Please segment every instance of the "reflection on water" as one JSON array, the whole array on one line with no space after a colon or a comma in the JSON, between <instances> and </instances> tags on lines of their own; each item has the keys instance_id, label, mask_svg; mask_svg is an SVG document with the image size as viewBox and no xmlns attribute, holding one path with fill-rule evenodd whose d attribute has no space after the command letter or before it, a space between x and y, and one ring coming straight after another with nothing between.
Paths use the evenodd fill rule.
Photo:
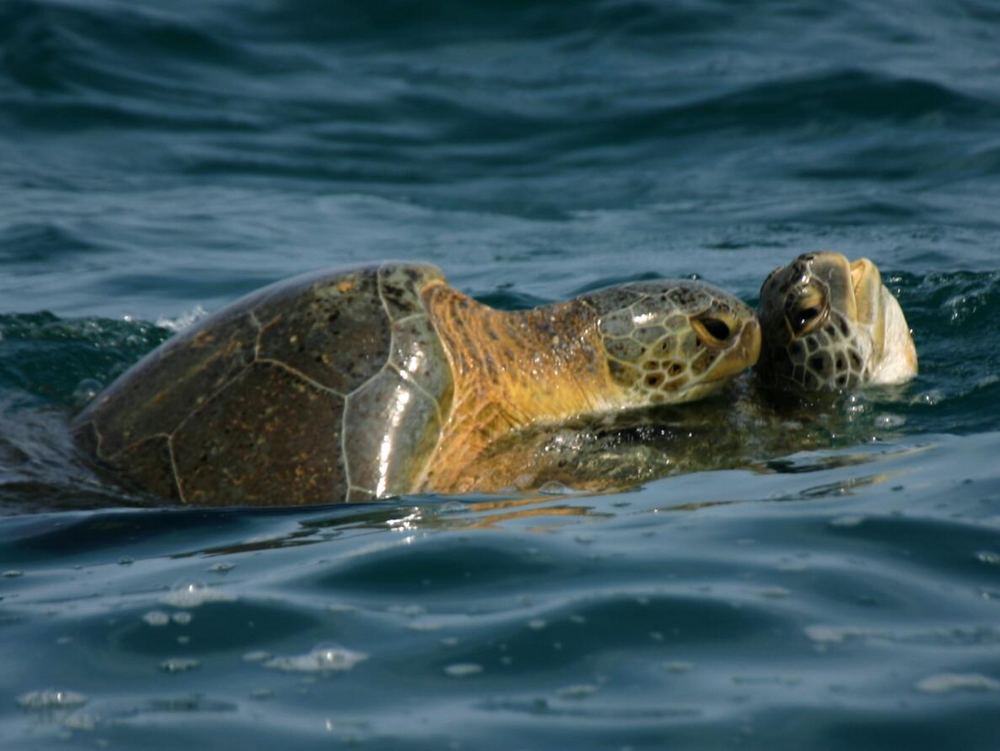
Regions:
<instances>
[{"instance_id":1,"label":"reflection on water","mask_svg":"<svg viewBox=\"0 0 1000 751\"><path fill-rule=\"evenodd\" d=\"M156 729L174 744L198 727L235 736L251 746L263 736L276 743L293 715L295 744L334 738L386 747L456 742L478 748L495 722L540 746L570 734L582 748L602 748L615 739L655 747L655 738L732 738L748 725L767 734L776 705L807 714L827 711L834 700L838 724L874 714L904 729L931 711L954 732L968 720L996 732L995 699L999 559L995 519L1000 480L992 463L1000 436L932 437L915 444L878 445L795 456L796 472L729 470L676 475L624 494L404 499L398 503L277 510L179 509L37 514L10 519L0 530L7 694L17 697L82 696L76 704L39 709L27 699L2 721L22 738L64 733L126 746ZM583 736L559 724L569 719L594 729ZM226 718L257 717L254 734ZM802 745L829 731L812 727ZM32 653L9 647L30 638ZM961 736L977 749L978 732ZM474 720L456 727L457 712Z\"/></svg>"},{"instance_id":2,"label":"reflection on water","mask_svg":"<svg viewBox=\"0 0 1000 751\"><path fill-rule=\"evenodd\" d=\"M998 209L996 14L990 3L781 3L475 2L414 3L10 0L0 3L0 696L0 748L175 750L179 748L564 749L951 749L995 751L1000 733L1000 557ZM767 271L820 247L874 259L913 327L922 373L911 385L800 403L757 399L743 380L716 401L595 424L529 431L501 449L549 456L533 488L485 497L408 497L381 504L255 510L174 508L106 486L76 459L64 428L70 413L178 326L265 284L311 269L395 258L438 263L456 287L506 309L547 303L620 281L698 276L752 302Z\"/></svg>"}]
</instances>

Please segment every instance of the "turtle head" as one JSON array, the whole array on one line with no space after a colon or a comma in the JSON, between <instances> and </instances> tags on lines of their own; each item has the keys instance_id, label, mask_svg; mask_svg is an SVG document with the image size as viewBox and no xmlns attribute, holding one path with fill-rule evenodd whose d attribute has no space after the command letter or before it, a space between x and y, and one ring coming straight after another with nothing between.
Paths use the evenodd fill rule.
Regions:
<instances>
[{"instance_id":1,"label":"turtle head","mask_svg":"<svg viewBox=\"0 0 1000 751\"><path fill-rule=\"evenodd\" d=\"M912 337L898 302L882 283L879 269L869 260L863 258L852 262L839 253L818 252L801 255L791 263L772 272L762 286L758 313L763 331L763 346L756 373L767 383L775 386L792 384L806 390L847 388L866 383L883 384L900 383L913 377L917 371L917 357Z\"/></svg>"},{"instance_id":2,"label":"turtle head","mask_svg":"<svg viewBox=\"0 0 1000 751\"><path fill-rule=\"evenodd\" d=\"M752 310L728 293L700 282L685 280L664 280L629 284L595 293L584 299L599 312L598 331L605 351L611 380L624 391L627 405L636 407L692 401L710 393L756 362L761 344L760 328Z\"/></svg>"}]
</instances>

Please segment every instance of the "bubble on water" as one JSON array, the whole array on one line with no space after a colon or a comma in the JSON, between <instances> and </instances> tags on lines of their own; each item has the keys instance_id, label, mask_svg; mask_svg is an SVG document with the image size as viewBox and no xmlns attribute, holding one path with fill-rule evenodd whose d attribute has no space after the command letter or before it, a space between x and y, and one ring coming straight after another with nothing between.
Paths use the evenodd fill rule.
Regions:
<instances>
[{"instance_id":1,"label":"bubble on water","mask_svg":"<svg viewBox=\"0 0 1000 751\"><path fill-rule=\"evenodd\" d=\"M772 587L765 587L758 593L763 597L773 599L779 599L787 597L791 594L788 589L778 586L774 586Z\"/></svg>"},{"instance_id":2,"label":"bubble on water","mask_svg":"<svg viewBox=\"0 0 1000 751\"><path fill-rule=\"evenodd\" d=\"M541 630L547 626L547 622L543 619L537 618L530 620L527 624L528 628L535 630Z\"/></svg>"},{"instance_id":3,"label":"bubble on water","mask_svg":"<svg viewBox=\"0 0 1000 751\"><path fill-rule=\"evenodd\" d=\"M433 621L415 621L406 625L409 630L420 632L429 632L438 630L443 626L440 624Z\"/></svg>"},{"instance_id":4,"label":"bubble on water","mask_svg":"<svg viewBox=\"0 0 1000 751\"><path fill-rule=\"evenodd\" d=\"M981 674L968 674L942 673L926 677L917 682L916 686L917 690L927 693L945 693L962 690L979 691L993 691L1000 690L1000 681Z\"/></svg>"},{"instance_id":5,"label":"bubble on water","mask_svg":"<svg viewBox=\"0 0 1000 751\"><path fill-rule=\"evenodd\" d=\"M483 672L483 667L476 663L455 663L444 668L444 673L450 677L461 678L468 677L479 674Z\"/></svg>"},{"instance_id":6,"label":"bubble on water","mask_svg":"<svg viewBox=\"0 0 1000 751\"><path fill-rule=\"evenodd\" d=\"M171 318L162 316L155 321L158 327L165 328L174 332L179 332L189 327L207 316L207 311L200 305L196 305L191 311L184 313L177 317Z\"/></svg>"},{"instance_id":7,"label":"bubble on water","mask_svg":"<svg viewBox=\"0 0 1000 751\"><path fill-rule=\"evenodd\" d=\"M231 602L235 600L234 596L215 588L210 587L204 584L195 582L181 585L160 598L160 603L180 608L192 608L211 602Z\"/></svg>"},{"instance_id":8,"label":"bubble on water","mask_svg":"<svg viewBox=\"0 0 1000 751\"><path fill-rule=\"evenodd\" d=\"M266 667L291 672L312 672L347 671L368 658L368 654L339 647L318 647L308 653L301 655L271 658L263 663Z\"/></svg>"},{"instance_id":9,"label":"bubble on water","mask_svg":"<svg viewBox=\"0 0 1000 751\"><path fill-rule=\"evenodd\" d=\"M547 481L538 487L538 492L543 495L564 496L576 495L579 492L562 483L555 481Z\"/></svg>"},{"instance_id":10,"label":"bubble on water","mask_svg":"<svg viewBox=\"0 0 1000 751\"><path fill-rule=\"evenodd\" d=\"M939 390L931 390L915 395L910 401L910 405L930 406L934 406L940 403L944 397L943 393Z\"/></svg>"},{"instance_id":11,"label":"bubble on water","mask_svg":"<svg viewBox=\"0 0 1000 751\"><path fill-rule=\"evenodd\" d=\"M97 725L97 718L93 715L81 712L73 712L64 718L60 724L70 730L93 731Z\"/></svg>"},{"instance_id":12,"label":"bubble on water","mask_svg":"<svg viewBox=\"0 0 1000 751\"><path fill-rule=\"evenodd\" d=\"M177 673L190 671L200 666L200 662L192 658L170 658L160 663L160 669L165 672L170 673Z\"/></svg>"},{"instance_id":13,"label":"bubble on water","mask_svg":"<svg viewBox=\"0 0 1000 751\"><path fill-rule=\"evenodd\" d=\"M470 509L467 505L458 501L448 501L441 503L437 510L442 513L454 514L463 513L468 513Z\"/></svg>"},{"instance_id":14,"label":"bubble on water","mask_svg":"<svg viewBox=\"0 0 1000 751\"><path fill-rule=\"evenodd\" d=\"M976 381L976 388L982 388L990 386L1000 381L1000 375L994 374L990 374L981 378Z\"/></svg>"},{"instance_id":15,"label":"bubble on water","mask_svg":"<svg viewBox=\"0 0 1000 751\"><path fill-rule=\"evenodd\" d=\"M975 558L982 563L990 565L1000 565L1000 553L992 551L977 551L975 554Z\"/></svg>"},{"instance_id":16,"label":"bubble on water","mask_svg":"<svg viewBox=\"0 0 1000 751\"><path fill-rule=\"evenodd\" d=\"M557 697L564 699L582 699L594 695L598 690L598 686L591 684L576 684L562 688L557 691Z\"/></svg>"},{"instance_id":17,"label":"bubble on water","mask_svg":"<svg viewBox=\"0 0 1000 751\"><path fill-rule=\"evenodd\" d=\"M78 692L61 690L46 689L27 692L19 696L17 701L20 706L30 709L57 709L82 706L88 701L86 696Z\"/></svg>"},{"instance_id":18,"label":"bubble on water","mask_svg":"<svg viewBox=\"0 0 1000 751\"><path fill-rule=\"evenodd\" d=\"M74 389L71 396L72 403L76 406L81 407L95 398L98 393L103 389L104 385L98 380L91 378L81 379Z\"/></svg>"},{"instance_id":19,"label":"bubble on water","mask_svg":"<svg viewBox=\"0 0 1000 751\"><path fill-rule=\"evenodd\" d=\"M857 638L876 635L873 630L852 626L834 626L818 624L807 626L804 630L809 639L819 644L840 643L851 638Z\"/></svg>"},{"instance_id":20,"label":"bubble on water","mask_svg":"<svg viewBox=\"0 0 1000 751\"><path fill-rule=\"evenodd\" d=\"M387 608L387 612L402 615L409 618L415 618L426 613L425 608L416 604L410 604L406 605L392 605Z\"/></svg>"},{"instance_id":21,"label":"bubble on water","mask_svg":"<svg viewBox=\"0 0 1000 751\"><path fill-rule=\"evenodd\" d=\"M273 655L269 652L262 650L254 650L243 654L242 659L247 662L262 662L271 658Z\"/></svg>"},{"instance_id":22,"label":"bubble on water","mask_svg":"<svg viewBox=\"0 0 1000 751\"><path fill-rule=\"evenodd\" d=\"M146 612L141 619L151 626L158 627L167 625L170 621L170 617L167 613L157 610Z\"/></svg>"},{"instance_id":23,"label":"bubble on water","mask_svg":"<svg viewBox=\"0 0 1000 751\"><path fill-rule=\"evenodd\" d=\"M878 415L875 419L875 423L877 427L888 429L899 428L905 425L907 421L904 416L887 413Z\"/></svg>"},{"instance_id":24,"label":"bubble on water","mask_svg":"<svg viewBox=\"0 0 1000 751\"><path fill-rule=\"evenodd\" d=\"M5 578L17 578L23 576L24 572L20 570L7 570L2 572L2 576Z\"/></svg>"},{"instance_id":25,"label":"bubble on water","mask_svg":"<svg viewBox=\"0 0 1000 751\"><path fill-rule=\"evenodd\" d=\"M847 399L847 411L849 415L856 416L865 413L868 407L863 398L856 394L851 394Z\"/></svg>"},{"instance_id":26,"label":"bubble on water","mask_svg":"<svg viewBox=\"0 0 1000 751\"><path fill-rule=\"evenodd\" d=\"M235 564L229 563L217 563L210 568L210 572L211 571L215 573L223 574L227 573L232 570L235 566Z\"/></svg>"},{"instance_id":27,"label":"bubble on water","mask_svg":"<svg viewBox=\"0 0 1000 751\"><path fill-rule=\"evenodd\" d=\"M803 572L809 570L809 565L802 561L792 560L782 560L776 567L779 571L786 572Z\"/></svg>"},{"instance_id":28,"label":"bubble on water","mask_svg":"<svg viewBox=\"0 0 1000 751\"><path fill-rule=\"evenodd\" d=\"M192 619L192 613L185 611L181 611L173 614L172 617L173 622L179 625L186 625L190 623Z\"/></svg>"},{"instance_id":29,"label":"bubble on water","mask_svg":"<svg viewBox=\"0 0 1000 751\"><path fill-rule=\"evenodd\" d=\"M844 515L832 519L829 523L831 527L847 528L856 527L863 523L865 519L865 517L861 515Z\"/></svg>"},{"instance_id":30,"label":"bubble on water","mask_svg":"<svg viewBox=\"0 0 1000 751\"><path fill-rule=\"evenodd\" d=\"M677 673L687 672L693 669L694 663L686 661L669 661L663 664L664 669L670 672Z\"/></svg>"},{"instance_id":31,"label":"bubble on water","mask_svg":"<svg viewBox=\"0 0 1000 751\"><path fill-rule=\"evenodd\" d=\"M800 685L802 680L799 676L787 675L734 675L730 678L735 685L744 686L764 686L768 685L785 686L795 686Z\"/></svg>"}]
</instances>

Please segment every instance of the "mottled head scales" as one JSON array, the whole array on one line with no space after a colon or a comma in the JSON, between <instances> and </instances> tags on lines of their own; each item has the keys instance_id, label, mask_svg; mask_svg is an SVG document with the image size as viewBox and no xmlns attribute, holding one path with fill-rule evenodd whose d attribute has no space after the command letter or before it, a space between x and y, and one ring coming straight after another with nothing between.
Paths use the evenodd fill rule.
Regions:
<instances>
[{"instance_id":1,"label":"mottled head scales","mask_svg":"<svg viewBox=\"0 0 1000 751\"><path fill-rule=\"evenodd\" d=\"M664 280L629 284L589 294L579 299L600 312L599 329L613 380L635 395L636 406L691 401L710 393L730 377L756 362L760 346L760 329L752 310L729 294L701 282L686 280Z\"/></svg>"},{"instance_id":2,"label":"mottled head scales","mask_svg":"<svg viewBox=\"0 0 1000 751\"><path fill-rule=\"evenodd\" d=\"M882 283L878 268L869 260L863 258L852 262L842 255L830 251L802 254L791 263L772 272L762 286L758 313L763 331L763 347L756 371L766 385L808 390L841 389L869 383L880 384L900 383L913 377L917 371L917 357L912 337L898 302Z\"/></svg>"}]
</instances>

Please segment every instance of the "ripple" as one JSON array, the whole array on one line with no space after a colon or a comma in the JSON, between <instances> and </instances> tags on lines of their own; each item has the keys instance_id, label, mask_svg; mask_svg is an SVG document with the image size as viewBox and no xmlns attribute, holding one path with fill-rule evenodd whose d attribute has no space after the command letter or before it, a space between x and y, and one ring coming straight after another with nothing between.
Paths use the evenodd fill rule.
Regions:
<instances>
[{"instance_id":1,"label":"ripple","mask_svg":"<svg viewBox=\"0 0 1000 751\"><path fill-rule=\"evenodd\" d=\"M45 689L26 692L18 697L18 704L28 709L41 710L72 708L81 706L87 703L88 699L85 695L72 691Z\"/></svg>"},{"instance_id":2,"label":"ripple","mask_svg":"<svg viewBox=\"0 0 1000 751\"><path fill-rule=\"evenodd\" d=\"M358 664L368 659L369 655L364 653L340 647L318 647L307 653L301 655L273 657L264 661L264 666L278 670L289 672L344 672L352 669Z\"/></svg>"},{"instance_id":3,"label":"ripple","mask_svg":"<svg viewBox=\"0 0 1000 751\"><path fill-rule=\"evenodd\" d=\"M448 676L454 678L465 678L477 675L483 672L483 666L476 663L454 663L444 667L443 672Z\"/></svg>"},{"instance_id":4,"label":"ripple","mask_svg":"<svg viewBox=\"0 0 1000 751\"><path fill-rule=\"evenodd\" d=\"M206 603L234 602L236 598L231 594L222 590L199 583L182 584L169 593L162 596L159 601L164 604L179 608L189 608L198 607Z\"/></svg>"},{"instance_id":5,"label":"ripple","mask_svg":"<svg viewBox=\"0 0 1000 751\"><path fill-rule=\"evenodd\" d=\"M925 677L916 683L916 688L920 691L933 694L942 693L950 693L958 691L995 691L1000 690L1000 681L982 674L965 674L943 673Z\"/></svg>"},{"instance_id":6,"label":"ripple","mask_svg":"<svg viewBox=\"0 0 1000 751\"><path fill-rule=\"evenodd\" d=\"M200 667L201 663L197 659L189 658L182 658L178 657L165 660L159 666L162 672L169 673L177 673L188 672Z\"/></svg>"},{"instance_id":7,"label":"ripple","mask_svg":"<svg viewBox=\"0 0 1000 751\"><path fill-rule=\"evenodd\" d=\"M362 4L341 0L130 2L126 0L6 0L0 6L0 509L1 581L2 662L11 706L0 731L9 746L314 748L355 743L378 748L614 748L993 749L1000 734L997 550L1000 283L996 266L999 162L996 45L1000 14L989 2L852 4L583 1L570 10L556 0ZM705 278L751 300L769 268L820 246L874 258L906 312L921 354L921 375L906 388L866 390L787 414L728 393L641 425L607 424L603 447L643 447L669 468L624 492L553 497L408 497L378 504L263 510L160 507L105 485L77 457L65 427L71 412L174 331L254 287L309 268L392 257L426 259L443 266L457 287L503 309L521 309L614 283L671 276ZM608 450L607 472L621 472L631 454ZM680 412L709 426L698 444ZM685 446L700 463L671 475Z\"/></svg>"}]
</instances>

